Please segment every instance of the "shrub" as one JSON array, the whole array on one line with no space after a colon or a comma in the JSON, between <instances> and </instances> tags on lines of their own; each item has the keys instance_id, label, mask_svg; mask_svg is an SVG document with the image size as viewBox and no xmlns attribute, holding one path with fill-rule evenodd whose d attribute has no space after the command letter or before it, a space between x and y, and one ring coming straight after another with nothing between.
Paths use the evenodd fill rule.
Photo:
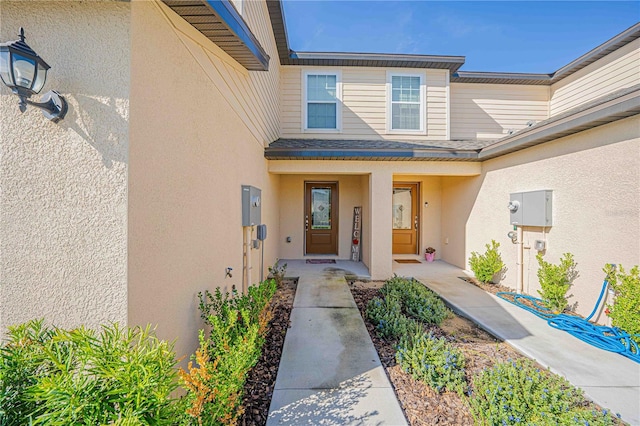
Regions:
<instances>
[{"instance_id":1,"label":"shrub","mask_svg":"<svg viewBox=\"0 0 640 426\"><path fill-rule=\"evenodd\" d=\"M423 381L439 392L445 389L463 394L466 386L464 367L465 361L462 351L451 345L443 338L434 338L431 333L417 332L403 337L400 342L396 354L396 360L403 370L416 379Z\"/></svg>"},{"instance_id":2,"label":"shrub","mask_svg":"<svg viewBox=\"0 0 640 426\"><path fill-rule=\"evenodd\" d=\"M274 265L268 268L270 278L274 279L278 288L282 286L283 281L286 274L287 264L279 264L277 260Z\"/></svg>"},{"instance_id":3,"label":"shrub","mask_svg":"<svg viewBox=\"0 0 640 426\"><path fill-rule=\"evenodd\" d=\"M276 290L275 280L268 280L249 288L248 295L240 295L234 288L230 294L216 290L215 295L208 292L200 296L201 313L212 329L207 338L202 330L199 336L200 346L194 357L196 364L189 362L188 371L180 370L179 374L188 392L185 398L185 404L188 417L184 422L202 425L235 424L239 416L243 413L242 402L244 384L249 371L258 361L272 314L269 303Z\"/></svg>"},{"instance_id":4,"label":"shrub","mask_svg":"<svg viewBox=\"0 0 640 426\"><path fill-rule=\"evenodd\" d=\"M41 321L33 321L11 329L8 343L2 348L1 377L2 394L0 423L4 425L23 424L29 419L30 424L64 425L75 424L173 424L176 416L176 401L169 396L177 387L176 374L174 367L176 363L172 345L157 339L149 328L123 329L117 325L103 326L99 332L82 327L71 331L46 328ZM26 379L24 383L15 383L22 378ZM31 377L23 376L29 370Z\"/></svg>"},{"instance_id":5,"label":"shrub","mask_svg":"<svg viewBox=\"0 0 640 426\"><path fill-rule=\"evenodd\" d=\"M478 280L484 283L489 283L496 274L504 270L505 266L498 251L500 244L493 239L490 244L485 244L486 250L483 255L473 251L469 260L470 268Z\"/></svg>"},{"instance_id":6,"label":"shrub","mask_svg":"<svg viewBox=\"0 0 640 426\"><path fill-rule=\"evenodd\" d=\"M608 281L615 293L615 299L613 305L608 306L613 325L627 332L636 343L640 345L640 271L637 265L632 268L627 274L621 265L617 273L612 265L607 265L604 270L608 277Z\"/></svg>"},{"instance_id":7,"label":"shrub","mask_svg":"<svg viewBox=\"0 0 640 426\"><path fill-rule=\"evenodd\" d=\"M576 270L576 264L571 253L564 253L558 265L544 261L541 253L538 253L536 257L539 264L539 268L537 274L542 289L538 292L546 306L552 311L557 312L562 312L567 306L567 292L578 274Z\"/></svg>"},{"instance_id":8,"label":"shrub","mask_svg":"<svg viewBox=\"0 0 640 426\"><path fill-rule=\"evenodd\" d=\"M398 277L394 277L386 282L381 289L382 294L387 295L395 295L398 299L402 309L405 314L427 324L439 324L450 315L450 312L438 295L416 280Z\"/></svg>"},{"instance_id":9,"label":"shrub","mask_svg":"<svg viewBox=\"0 0 640 426\"><path fill-rule=\"evenodd\" d=\"M51 339L53 330L45 326L43 320L35 320L8 328L7 344L0 347L0 425L7 426L22 425L37 408L36 402L26 397L27 390L37 383L38 376L45 373L40 366L40 361L45 343Z\"/></svg>"},{"instance_id":10,"label":"shrub","mask_svg":"<svg viewBox=\"0 0 640 426\"><path fill-rule=\"evenodd\" d=\"M399 298L397 295L389 295L383 299L377 298L371 300L368 304L366 310L367 317L376 327L376 331L382 338L392 338L397 339L404 335L421 330L420 324L402 314Z\"/></svg>"},{"instance_id":11,"label":"shrub","mask_svg":"<svg viewBox=\"0 0 640 426\"><path fill-rule=\"evenodd\" d=\"M475 376L473 382L474 390L469 402L471 411L477 424L488 425L538 424L585 425L608 425L615 423L609 412L601 412L589 407L584 401L583 392L575 388L563 378L537 368L533 362L527 359L521 359L515 362L499 363Z\"/></svg>"}]
</instances>

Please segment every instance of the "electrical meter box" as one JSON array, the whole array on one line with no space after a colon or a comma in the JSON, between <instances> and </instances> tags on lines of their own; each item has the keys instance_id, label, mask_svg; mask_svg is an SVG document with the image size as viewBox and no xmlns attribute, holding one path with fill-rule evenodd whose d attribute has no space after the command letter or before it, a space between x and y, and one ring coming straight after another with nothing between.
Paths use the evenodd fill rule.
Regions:
<instances>
[{"instance_id":1,"label":"electrical meter box","mask_svg":"<svg viewBox=\"0 0 640 426\"><path fill-rule=\"evenodd\" d=\"M510 194L509 211L510 209L510 223L513 225L524 226L547 227L552 226L552 190L540 190L538 191L522 192Z\"/></svg>"},{"instance_id":2,"label":"electrical meter box","mask_svg":"<svg viewBox=\"0 0 640 426\"><path fill-rule=\"evenodd\" d=\"M242 227L259 225L261 222L261 189L247 185L242 185Z\"/></svg>"}]
</instances>

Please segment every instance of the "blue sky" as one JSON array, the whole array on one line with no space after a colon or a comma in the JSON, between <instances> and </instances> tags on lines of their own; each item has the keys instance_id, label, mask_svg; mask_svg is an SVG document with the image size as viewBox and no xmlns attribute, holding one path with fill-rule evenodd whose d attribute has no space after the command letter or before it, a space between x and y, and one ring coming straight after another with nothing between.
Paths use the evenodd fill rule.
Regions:
<instances>
[{"instance_id":1,"label":"blue sky","mask_svg":"<svg viewBox=\"0 0 640 426\"><path fill-rule=\"evenodd\" d=\"M394 53L466 56L466 61L461 70L477 71L551 73L631 26L640 21L640 1L426 1L391 0L387 1L301 0L283 0L290 48L299 51Z\"/></svg>"}]
</instances>

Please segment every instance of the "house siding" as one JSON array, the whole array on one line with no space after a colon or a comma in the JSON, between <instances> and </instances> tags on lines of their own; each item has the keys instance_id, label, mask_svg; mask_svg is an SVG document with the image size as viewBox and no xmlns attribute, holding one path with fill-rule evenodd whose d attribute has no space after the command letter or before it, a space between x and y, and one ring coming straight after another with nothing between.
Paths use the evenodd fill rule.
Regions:
<instances>
[{"instance_id":1,"label":"house siding","mask_svg":"<svg viewBox=\"0 0 640 426\"><path fill-rule=\"evenodd\" d=\"M597 98L621 89L635 85L640 83L640 38L636 40L602 58L579 71L559 81L551 86L550 112L552 116L563 112Z\"/></svg>"},{"instance_id":2,"label":"house siding","mask_svg":"<svg viewBox=\"0 0 640 426\"><path fill-rule=\"evenodd\" d=\"M279 235L277 197L279 177L268 174L263 145L278 137L278 101L279 67L275 58L269 72L248 72L234 60L162 4L143 1L132 3L131 139L129 193L129 276L128 313L130 325L157 324L157 334L162 338L176 341L175 348L179 357L193 353L198 345L198 330L204 326L199 316L197 293L205 290L243 288L243 233L247 231L241 225L241 185L251 185L262 189L262 222L268 226L270 236ZM264 2L244 2L243 16L271 57L277 58L273 37L267 39L270 28ZM275 262L278 238L271 237L264 244L265 267ZM260 269L258 251L250 249L252 283L259 281ZM161 86L169 102L152 102ZM233 269L232 277L224 276L227 266Z\"/></svg>"},{"instance_id":3,"label":"house siding","mask_svg":"<svg viewBox=\"0 0 640 426\"><path fill-rule=\"evenodd\" d=\"M281 107L282 121L282 137L289 138L360 139L425 140L446 139L448 115L447 78L447 70L393 69L392 72L424 74L426 89L426 134L399 134L387 132L387 68L367 68L345 67L341 68L284 66L281 71L282 103ZM323 132L303 131L303 97L302 78L303 72L314 70L340 70L342 87L342 132Z\"/></svg>"},{"instance_id":4,"label":"house siding","mask_svg":"<svg viewBox=\"0 0 640 426\"><path fill-rule=\"evenodd\" d=\"M506 85L462 83L451 83L451 136L452 140L498 139L507 135L510 129L515 131L525 128L529 121L539 122L548 118L548 106L549 87L539 86Z\"/></svg>"}]
</instances>

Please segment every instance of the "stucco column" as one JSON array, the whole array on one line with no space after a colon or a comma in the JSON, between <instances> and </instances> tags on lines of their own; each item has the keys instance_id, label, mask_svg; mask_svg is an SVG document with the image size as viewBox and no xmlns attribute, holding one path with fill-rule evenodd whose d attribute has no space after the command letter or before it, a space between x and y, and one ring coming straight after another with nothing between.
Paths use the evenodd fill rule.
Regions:
<instances>
[{"instance_id":1,"label":"stucco column","mask_svg":"<svg viewBox=\"0 0 640 426\"><path fill-rule=\"evenodd\" d=\"M392 205L393 175L391 171L387 170L381 170L379 171L373 171L369 177L369 198L370 204L369 208L371 213L369 226L371 258L370 267L370 271L372 279L377 280L386 279L392 277Z\"/></svg>"}]
</instances>

